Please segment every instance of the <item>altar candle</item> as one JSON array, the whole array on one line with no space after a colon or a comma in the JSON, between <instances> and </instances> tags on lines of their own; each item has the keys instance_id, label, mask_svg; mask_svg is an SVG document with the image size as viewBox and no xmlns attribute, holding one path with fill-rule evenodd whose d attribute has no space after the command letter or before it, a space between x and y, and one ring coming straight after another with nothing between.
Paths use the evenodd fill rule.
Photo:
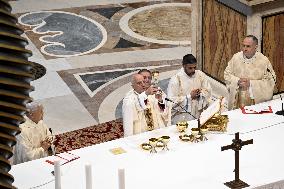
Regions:
<instances>
[{"instance_id":1,"label":"altar candle","mask_svg":"<svg viewBox=\"0 0 284 189\"><path fill-rule=\"evenodd\" d=\"M61 189L61 178L60 165L60 161L55 161L54 164L54 168L55 182L55 189Z\"/></svg>"},{"instance_id":2,"label":"altar candle","mask_svg":"<svg viewBox=\"0 0 284 189\"><path fill-rule=\"evenodd\" d=\"M90 163L87 163L85 166L86 181L86 189L92 189L92 168Z\"/></svg>"},{"instance_id":3,"label":"altar candle","mask_svg":"<svg viewBox=\"0 0 284 189\"><path fill-rule=\"evenodd\" d=\"M125 189L125 170L123 169L118 169L118 179L119 189Z\"/></svg>"}]
</instances>

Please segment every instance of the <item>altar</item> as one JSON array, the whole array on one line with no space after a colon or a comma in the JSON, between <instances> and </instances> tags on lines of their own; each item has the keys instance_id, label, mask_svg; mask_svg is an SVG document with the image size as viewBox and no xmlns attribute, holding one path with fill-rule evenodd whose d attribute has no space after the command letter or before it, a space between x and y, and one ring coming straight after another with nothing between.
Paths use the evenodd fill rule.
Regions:
<instances>
[{"instance_id":1,"label":"altar","mask_svg":"<svg viewBox=\"0 0 284 189\"><path fill-rule=\"evenodd\" d=\"M244 114L240 109L224 113L230 117L226 133L210 133L206 135L208 141L196 143L184 142L179 139L180 134L174 126L116 140L92 146L71 151L71 153L81 157L62 166L61 167L62 174L61 179L62 189L85 189L85 165L89 162L92 166L92 170L93 176L92 180L94 189L118 189L118 168L125 168L125 181L126 189L174 189L188 188L199 189L206 189L210 188L214 189L227 188L223 183L234 179L234 152L230 150L221 152L221 146L231 144L234 137L235 132L239 132L242 140L253 139L253 144L244 146L240 152L240 178L251 186L247 188L253 188L280 181L284 181L284 151L282 145L284 142L284 116L279 116L272 113L254 114ZM52 165L45 161L52 157L48 157L12 166L10 173L15 177L14 185L20 189L37 188L54 189L54 177L51 173L53 169ZM169 151L158 150L158 153L151 153L140 148L141 143L147 142L149 138L162 136L164 135L170 136L170 140L168 144ZM255 106L271 106L274 113L281 108L281 103L278 99ZM115 156L110 150L115 148L121 148L127 152ZM189 121L189 128L197 127L197 120Z\"/></svg>"}]
</instances>

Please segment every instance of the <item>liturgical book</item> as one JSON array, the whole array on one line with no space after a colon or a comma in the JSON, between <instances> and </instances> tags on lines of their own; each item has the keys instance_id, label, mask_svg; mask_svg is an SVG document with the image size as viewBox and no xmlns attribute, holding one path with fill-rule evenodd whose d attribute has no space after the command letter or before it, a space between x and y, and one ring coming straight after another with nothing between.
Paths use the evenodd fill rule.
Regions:
<instances>
[{"instance_id":1,"label":"liturgical book","mask_svg":"<svg viewBox=\"0 0 284 189\"><path fill-rule=\"evenodd\" d=\"M53 156L50 156L49 159L46 160L46 162L52 164L53 166L55 161L60 161L60 165L63 165L79 158L80 158L80 157L74 154L68 152L64 152L64 153L57 154Z\"/></svg>"}]
</instances>

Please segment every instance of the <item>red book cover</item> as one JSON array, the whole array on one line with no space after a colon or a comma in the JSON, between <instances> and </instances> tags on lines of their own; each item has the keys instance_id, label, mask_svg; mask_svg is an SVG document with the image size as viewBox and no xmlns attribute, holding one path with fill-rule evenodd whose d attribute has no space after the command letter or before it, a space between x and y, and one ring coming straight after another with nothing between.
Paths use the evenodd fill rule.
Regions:
<instances>
[{"instance_id":1,"label":"red book cover","mask_svg":"<svg viewBox=\"0 0 284 189\"><path fill-rule=\"evenodd\" d=\"M260 114L269 113L273 113L271 106L267 106L266 108L262 108L261 110L254 109L253 107L242 107L241 110L243 114Z\"/></svg>"}]
</instances>

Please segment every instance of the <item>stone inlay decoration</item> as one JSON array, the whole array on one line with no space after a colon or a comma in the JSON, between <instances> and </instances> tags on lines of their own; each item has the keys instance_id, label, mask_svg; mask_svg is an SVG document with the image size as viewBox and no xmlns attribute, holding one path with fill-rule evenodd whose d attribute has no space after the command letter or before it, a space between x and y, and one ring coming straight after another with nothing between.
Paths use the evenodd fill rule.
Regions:
<instances>
[{"instance_id":1,"label":"stone inlay decoration","mask_svg":"<svg viewBox=\"0 0 284 189\"><path fill-rule=\"evenodd\" d=\"M90 5L82 7L73 7L54 10L25 13L16 14L20 22L19 26L24 30L26 35L36 48L40 50L45 59L52 59L60 57L65 57L106 53L141 50L148 49L169 48L179 46L189 46L191 41L190 20L191 10L189 0L179 0L169 1L161 1L141 2L101 5Z\"/></svg>"},{"instance_id":2,"label":"stone inlay decoration","mask_svg":"<svg viewBox=\"0 0 284 189\"><path fill-rule=\"evenodd\" d=\"M106 86L110 84L110 83L107 82L113 82L116 80L120 79L121 76L125 77L124 76L130 73L132 74L134 72L138 70L136 69L130 69L124 70L126 69L119 69L121 70L108 71L110 70L103 71L91 72L74 74L74 76L82 86L89 95L91 97L92 97L100 90Z\"/></svg>"},{"instance_id":3,"label":"stone inlay decoration","mask_svg":"<svg viewBox=\"0 0 284 189\"><path fill-rule=\"evenodd\" d=\"M19 23L25 26L30 26L35 34L39 34L42 36L38 39L44 44L41 48L41 52L45 54L50 56L61 57L65 57L76 56L86 54L96 50L103 46L107 39L107 35L106 31L103 26L99 23L95 21L84 16L68 12L58 11L40 11L38 12L33 12L25 14L19 17Z\"/></svg>"},{"instance_id":4,"label":"stone inlay decoration","mask_svg":"<svg viewBox=\"0 0 284 189\"><path fill-rule=\"evenodd\" d=\"M156 4L142 7L129 12L120 20L120 26L122 30L126 33L131 36L145 41L163 44L181 45L185 45L190 44L191 32L191 3L164 3L160 4Z\"/></svg>"}]
</instances>

